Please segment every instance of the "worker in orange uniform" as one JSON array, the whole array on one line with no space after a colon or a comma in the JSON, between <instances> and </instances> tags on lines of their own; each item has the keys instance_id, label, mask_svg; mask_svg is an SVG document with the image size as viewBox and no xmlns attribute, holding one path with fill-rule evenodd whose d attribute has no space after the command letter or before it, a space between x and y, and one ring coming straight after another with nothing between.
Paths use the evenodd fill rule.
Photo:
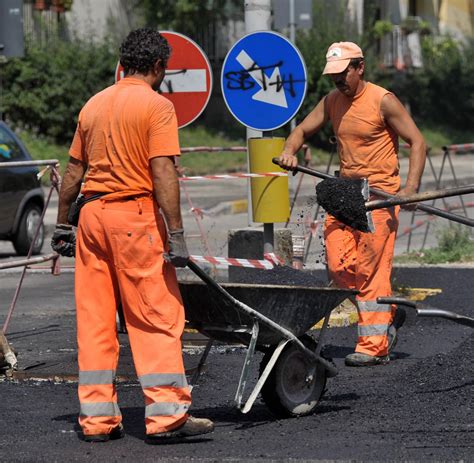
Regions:
<instances>
[{"instance_id":1,"label":"worker in orange uniform","mask_svg":"<svg viewBox=\"0 0 474 463\"><path fill-rule=\"evenodd\" d=\"M120 62L125 72L124 78L91 98L81 110L60 192L57 222L51 245L60 255L76 255L75 288L78 345L80 420L84 441L101 442L123 436L122 420L114 384L119 352L116 323L117 305L122 305L136 370L145 398L146 442L152 444L213 431L211 420L194 418L188 415L191 397L184 370L180 339L184 328L184 311L174 267L186 267L189 257L183 234L178 179L173 157L180 155L176 114L172 103L156 92L163 80L170 53L168 42L159 32L149 29L138 29L129 34L120 47ZM82 208L77 231L77 244L74 231L67 221L69 207L78 195L84 175L85 181L82 191L87 201Z\"/></svg>"},{"instance_id":2,"label":"worker in orange uniform","mask_svg":"<svg viewBox=\"0 0 474 463\"><path fill-rule=\"evenodd\" d=\"M398 196L405 196L418 192L426 158L426 147L423 137L412 119L398 99L391 92L364 80L364 58L361 48L352 42L340 42L330 45L326 57L327 61L323 74L331 76L336 88L323 98L303 121L291 133L279 158L281 165L289 169L297 165L296 154L304 142L331 120L337 138L340 163L340 176L344 178L368 178L370 186ZM347 226L328 214L324 230L329 276L338 287L358 289L357 304L359 317L358 324L358 340L355 352L348 355L345 360L347 366L365 366L389 363L390 352L396 341L396 331L404 322L404 311L388 304L377 304L377 297L392 295L390 279L394 246L398 225L398 207L372 211L375 233L364 233ZM405 185L401 188L398 154L398 136L410 145L409 169Z\"/></svg>"}]
</instances>

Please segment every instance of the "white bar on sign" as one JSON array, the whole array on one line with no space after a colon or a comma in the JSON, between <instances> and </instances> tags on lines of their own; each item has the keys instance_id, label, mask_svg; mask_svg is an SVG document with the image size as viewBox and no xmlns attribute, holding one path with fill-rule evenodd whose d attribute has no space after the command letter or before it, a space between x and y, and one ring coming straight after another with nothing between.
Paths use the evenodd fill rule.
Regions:
<instances>
[{"instance_id":1,"label":"white bar on sign","mask_svg":"<svg viewBox=\"0 0 474 463\"><path fill-rule=\"evenodd\" d=\"M206 70L202 69L194 70L168 70L160 87L161 92L166 93L193 92L207 92L206 77Z\"/></svg>"}]
</instances>

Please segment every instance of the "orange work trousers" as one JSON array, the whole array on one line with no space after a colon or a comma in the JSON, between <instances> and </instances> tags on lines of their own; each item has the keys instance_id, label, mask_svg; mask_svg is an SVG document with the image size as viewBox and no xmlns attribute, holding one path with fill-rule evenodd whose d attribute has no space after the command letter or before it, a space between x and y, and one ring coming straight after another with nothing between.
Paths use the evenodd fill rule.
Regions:
<instances>
[{"instance_id":1,"label":"orange work trousers","mask_svg":"<svg viewBox=\"0 0 474 463\"><path fill-rule=\"evenodd\" d=\"M375 233L364 233L347 226L330 215L326 218L324 233L328 266L329 276L338 287L358 290L357 300L358 316L358 341L355 351L374 356L384 356L388 354L388 327L392 321L395 310L395 306L377 303L377 297L391 296L391 284L390 280L396 235L398 227L398 217L399 207L371 211L375 229Z\"/></svg>"},{"instance_id":2,"label":"orange work trousers","mask_svg":"<svg viewBox=\"0 0 474 463\"><path fill-rule=\"evenodd\" d=\"M145 397L145 422L147 434L167 431L176 427L186 420L191 398L185 375L181 347L181 338L184 327L184 310L174 267L163 259L166 231L163 219L155 202L150 198L115 201L96 200L88 203L82 208L77 235L75 285L78 348L80 413L79 422L85 434L107 434L122 421L114 383L119 353L116 321L117 305L122 304L136 371Z\"/></svg>"}]
</instances>

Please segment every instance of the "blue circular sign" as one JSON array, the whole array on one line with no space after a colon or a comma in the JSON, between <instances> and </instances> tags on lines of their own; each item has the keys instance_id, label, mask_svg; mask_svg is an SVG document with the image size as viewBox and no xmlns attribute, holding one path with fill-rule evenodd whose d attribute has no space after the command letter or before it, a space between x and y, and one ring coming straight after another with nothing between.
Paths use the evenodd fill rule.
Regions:
<instances>
[{"instance_id":1,"label":"blue circular sign","mask_svg":"<svg viewBox=\"0 0 474 463\"><path fill-rule=\"evenodd\" d=\"M304 61L298 49L285 37L280 34L270 31L260 31L246 35L235 44L226 56L222 69L221 80L221 86L224 100L229 110L238 121L249 128L260 131L269 131L274 130L282 126L292 119L298 111L305 97L307 85L307 75Z\"/></svg>"}]
</instances>

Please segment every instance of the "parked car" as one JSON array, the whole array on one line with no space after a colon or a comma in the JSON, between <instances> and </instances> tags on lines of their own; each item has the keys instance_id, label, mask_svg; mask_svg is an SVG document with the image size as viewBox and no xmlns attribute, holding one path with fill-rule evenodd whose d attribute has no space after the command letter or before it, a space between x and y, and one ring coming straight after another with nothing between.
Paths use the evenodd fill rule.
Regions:
<instances>
[{"instance_id":1,"label":"parked car","mask_svg":"<svg viewBox=\"0 0 474 463\"><path fill-rule=\"evenodd\" d=\"M18 167L0 166L0 239L11 241L18 255L27 255L34 237L44 206L44 195L40 181L37 177L38 168L34 166L24 166ZM0 163L8 163L33 160L20 140L15 134L4 122L0 121ZM44 226L42 223L32 251L33 255L40 253L44 242Z\"/></svg>"}]
</instances>

